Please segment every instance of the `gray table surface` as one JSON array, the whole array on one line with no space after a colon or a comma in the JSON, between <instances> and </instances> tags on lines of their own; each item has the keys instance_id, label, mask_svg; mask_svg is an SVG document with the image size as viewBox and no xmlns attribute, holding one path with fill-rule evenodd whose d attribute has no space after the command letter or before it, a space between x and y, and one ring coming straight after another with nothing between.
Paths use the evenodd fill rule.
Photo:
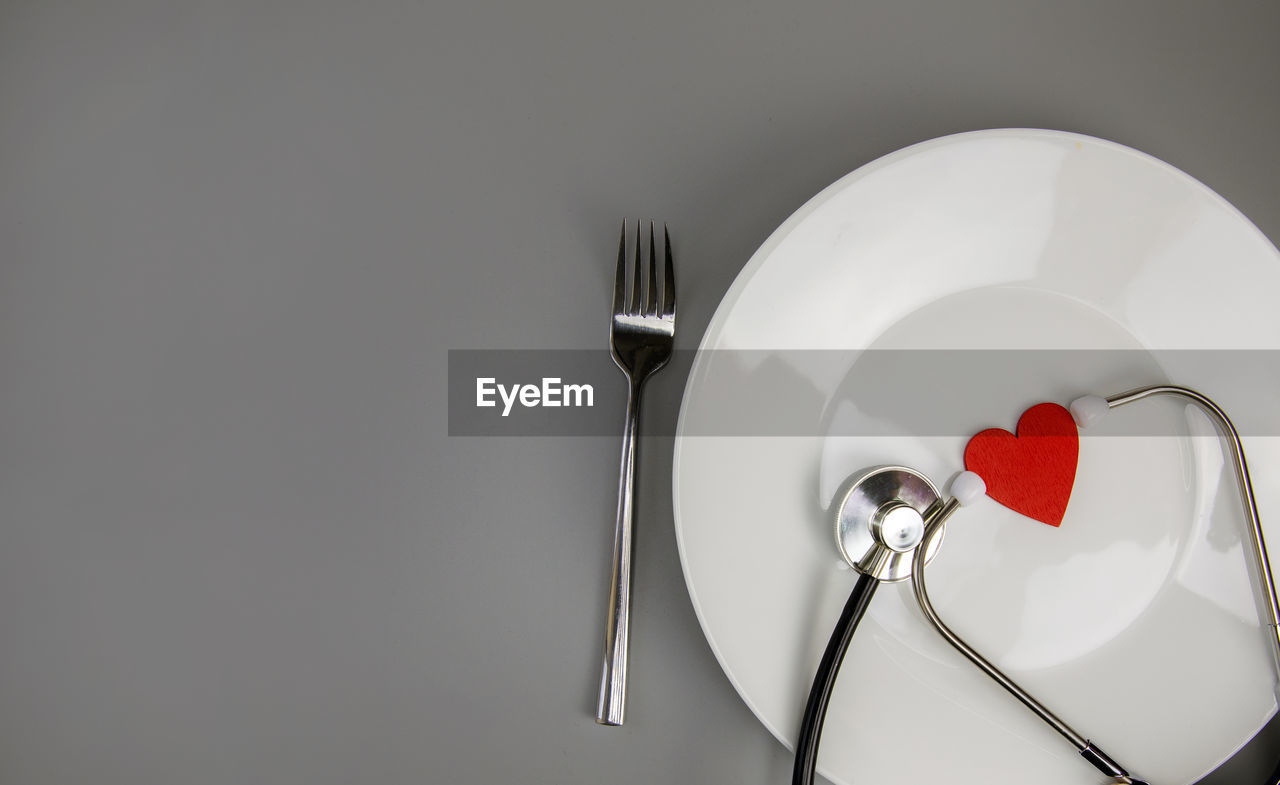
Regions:
<instances>
[{"instance_id":1,"label":"gray table surface","mask_svg":"<svg viewBox=\"0 0 1280 785\"><path fill-rule=\"evenodd\" d=\"M625 727L605 729L592 722L613 515L618 438L450 438L445 363L449 349L603 347L613 251L623 215L668 220L680 258L680 347L694 348L725 289L761 241L810 195L857 166L910 143L962 130L1016 126L1061 128L1113 139L1169 161L1216 189L1274 239L1279 238L1280 6L1273 2L535 2L491 2L0 2L0 762L3 785L296 783L759 784L787 782L791 756L754 718L721 672L695 620L677 557L670 506L670 437L655 435L642 444L631 704ZM655 378L646 433L669 428L685 379L676 371ZM622 381L597 404L622 412Z\"/></svg>"}]
</instances>

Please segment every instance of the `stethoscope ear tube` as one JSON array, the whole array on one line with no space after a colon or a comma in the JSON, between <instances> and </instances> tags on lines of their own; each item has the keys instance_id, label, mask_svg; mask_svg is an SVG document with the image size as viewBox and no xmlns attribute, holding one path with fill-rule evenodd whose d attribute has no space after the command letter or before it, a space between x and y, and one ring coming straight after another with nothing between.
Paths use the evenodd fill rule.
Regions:
<instances>
[{"instance_id":1,"label":"stethoscope ear tube","mask_svg":"<svg viewBox=\"0 0 1280 785\"><path fill-rule=\"evenodd\" d=\"M1251 478L1240 437L1235 427L1222 408L1211 399L1193 389L1169 385L1154 385L1129 391L1106 398L1108 408L1115 408L1153 396L1171 396L1193 403L1214 422L1229 447L1242 508L1248 521L1249 549L1255 574L1255 587L1263 605L1264 623L1269 629L1268 637L1276 668L1280 673L1280 604L1258 511Z\"/></svg>"},{"instance_id":2,"label":"stethoscope ear tube","mask_svg":"<svg viewBox=\"0 0 1280 785\"><path fill-rule=\"evenodd\" d=\"M925 533L916 553L911 574L913 593L927 620L947 642L1073 745L1082 757L1100 771L1120 783L1131 785L1147 785L1144 781L1134 778L1118 763L1093 742L1087 739L1062 720L967 643L944 623L929 598L924 576L925 560L921 555L941 530L947 519L962 504L953 498L931 510L926 517Z\"/></svg>"}]
</instances>

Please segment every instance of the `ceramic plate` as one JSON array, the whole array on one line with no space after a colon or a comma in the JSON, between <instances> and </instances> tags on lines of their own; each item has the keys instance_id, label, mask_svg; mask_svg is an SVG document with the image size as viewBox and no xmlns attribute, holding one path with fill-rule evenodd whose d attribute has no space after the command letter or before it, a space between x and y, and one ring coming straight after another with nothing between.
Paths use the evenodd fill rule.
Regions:
<instances>
[{"instance_id":1,"label":"ceramic plate","mask_svg":"<svg viewBox=\"0 0 1280 785\"><path fill-rule=\"evenodd\" d=\"M1205 357L1267 359L1280 342L1280 318L1272 303L1280 287L1280 254L1246 218L1206 187L1167 164L1118 144L1061 132L1002 129L944 137L891 154L844 177L804 205L771 236L741 272L711 321L687 385L675 445L673 506L686 581L705 634L734 687L769 730L790 748L821 651L857 576L839 561L832 531L832 501L843 479L865 466L905 463L944 484L960 469L967 436L988 427L1011 428L1029 405L1169 381L1202 390L1242 423L1264 525L1280 514L1280 431L1259 419L1257 393ZM1045 527L985 499L955 515L929 574L930 593L948 624L1061 716L1136 774L1163 785L1194 782L1234 754L1276 711L1275 678L1248 572L1244 523L1230 471L1210 424L1182 405L1152 401L1114 411L1108 424L1148 406L1143 427L1082 438L1076 484L1061 528ZM877 594L846 659L826 720L818 771L837 783L1008 782L1025 775L1044 785L1096 782L1099 776L1070 746L946 645L924 622L906 584L885 584ZM934 364L953 357L973 358L937 371Z\"/></svg>"}]
</instances>

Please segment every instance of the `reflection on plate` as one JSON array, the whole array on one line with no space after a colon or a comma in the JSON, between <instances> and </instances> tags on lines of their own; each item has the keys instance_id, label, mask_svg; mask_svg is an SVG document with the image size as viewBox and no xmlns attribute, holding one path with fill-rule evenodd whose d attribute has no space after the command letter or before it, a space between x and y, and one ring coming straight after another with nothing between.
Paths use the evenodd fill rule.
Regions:
<instances>
[{"instance_id":1,"label":"reflection on plate","mask_svg":"<svg viewBox=\"0 0 1280 785\"><path fill-rule=\"evenodd\" d=\"M710 323L686 390L675 447L675 517L686 580L704 632L735 688L765 725L790 747L819 656L856 577L841 566L831 534L831 498L847 475L879 463L913 466L943 484L959 469L966 436L990 426L1010 428L1026 406L1166 381L1199 388L1236 416L1254 398L1168 350L1280 349L1280 320L1269 300L1280 287L1280 254L1245 218L1205 187L1164 163L1113 143L1057 131L1002 130L962 134L917 145L864 166L813 198L775 232L741 272ZM1212 425L1175 403L1151 402L1151 431L1084 437L1073 498L1060 530L1033 522L986 500L955 515L929 575L934 603L953 627L1070 723L1144 778L1169 785L1193 782L1229 757L1276 713L1275 677L1250 586L1243 521ZM1097 775L1068 745L954 652L925 625L905 584L882 586L850 650L827 717L818 770L835 782L1006 782L1015 771L1048 785L1095 781ZM1264 524L1280 510L1280 437L1245 436ZM981 350L975 372L931 373L924 350ZM913 430L913 412L944 416L932 430ZM1050 362L1023 374L1036 356L1084 358L1082 363ZM994 374L982 363L1012 357L1015 371Z\"/></svg>"}]
</instances>

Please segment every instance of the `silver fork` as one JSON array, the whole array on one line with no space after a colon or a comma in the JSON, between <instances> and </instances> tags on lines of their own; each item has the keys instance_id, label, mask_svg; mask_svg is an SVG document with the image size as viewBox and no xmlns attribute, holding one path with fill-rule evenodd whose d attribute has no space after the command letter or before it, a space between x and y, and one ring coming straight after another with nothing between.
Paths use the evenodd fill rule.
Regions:
<instances>
[{"instance_id":1,"label":"silver fork","mask_svg":"<svg viewBox=\"0 0 1280 785\"><path fill-rule=\"evenodd\" d=\"M626 291L626 262L627 226L624 220L621 233L614 291L610 337L613 360L630 380L623 439L610 597L603 661L603 669L596 721L601 724L618 726L624 722L627 677L634 507L634 472L638 418L641 392L646 379L668 362L673 347L675 326L675 287L670 238L664 224L664 271L661 301L659 308L655 230L651 221L648 234L648 279L642 273L642 250L644 239L640 222L636 223L635 249L630 298Z\"/></svg>"}]
</instances>

